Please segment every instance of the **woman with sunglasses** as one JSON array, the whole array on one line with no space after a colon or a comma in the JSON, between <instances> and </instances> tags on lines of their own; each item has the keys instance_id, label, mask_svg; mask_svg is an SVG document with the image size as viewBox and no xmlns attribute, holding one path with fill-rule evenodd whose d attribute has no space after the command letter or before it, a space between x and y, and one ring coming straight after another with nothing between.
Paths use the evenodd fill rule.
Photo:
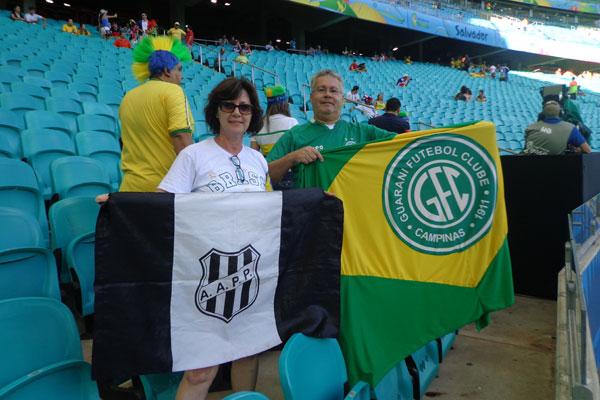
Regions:
<instances>
[{"instance_id":1,"label":"woman with sunglasses","mask_svg":"<svg viewBox=\"0 0 600 400\"><path fill-rule=\"evenodd\" d=\"M209 192L250 192L265 191L268 169L266 161L260 152L243 145L243 135L247 132L257 133L263 126L262 114L255 87L247 79L228 78L216 86L209 95L205 111L206 122L216 136L189 146L182 150L173 163L169 171L158 187L158 191L174 193ZM176 396L176 400L193 399L205 399L211 384L218 370L218 365L185 372ZM258 357L254 356L233 362L231 375L233 390L253 390L256 383L258 364Z\"/></svg>"}]
</instances>

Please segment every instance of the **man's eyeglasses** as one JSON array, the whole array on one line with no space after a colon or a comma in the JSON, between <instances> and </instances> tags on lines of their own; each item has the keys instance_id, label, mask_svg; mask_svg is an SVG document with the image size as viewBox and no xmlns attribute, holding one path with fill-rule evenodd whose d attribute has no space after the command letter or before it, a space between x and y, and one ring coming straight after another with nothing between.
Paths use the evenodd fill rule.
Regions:
<instances>
[{"instance_id":1,"label":"man's eyeglasses","mask_svg":"<svg viewBox=\"0 0 600 400\"><path fill-rule=\"evenodd\" d=\"M244 183L245 181L245 175L242 169L241 168L241 164L239 158L236 156L231 156L230 159L232 163L235 167L235 171L238 181L238 183Z\"/></svg>"},{"instance_id":2,"label":"man's eyeglasses","mask_svg":"<svg viewBox=\"0 0 600 400\"><path fill-rule=\"evenodd\" d=\"M328 92L332 94L333 95L337 95L341 92L340 91L338 88L332 87L329 88L322 86L315 88L315 92L319 93L320 94L324 94Z\"/></svg>"},{"instance_id":3,"label":"man's eyeglasses","mask_svg":"<svg viewBox=\"0 0 600 400\"><path fill-rule=\"evenodd\" d=\"M238 109L240 113L241 114L246 115L251 114L253 110L253 106L251 104L247 104L243 103L238 105L232 102L221 102L219 106L219 108L222 112L229 113L233 113L236 107Z\"/></svg>"}]
</instances>

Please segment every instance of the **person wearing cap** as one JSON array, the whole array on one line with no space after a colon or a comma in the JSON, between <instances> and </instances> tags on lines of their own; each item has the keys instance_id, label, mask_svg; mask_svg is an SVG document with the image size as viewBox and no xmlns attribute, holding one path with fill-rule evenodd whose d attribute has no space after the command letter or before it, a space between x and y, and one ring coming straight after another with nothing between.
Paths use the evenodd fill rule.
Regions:
<instances>
[{"instance_id":1,"label":"person wearing cap","mask_svg":"<svg viewBox=\"0 0 600 400\"><path fill-rule=\"evenodd\" d=\"M104 9L101 9L98 16L98 26L100 33L103 38L108 38L111 34L111 25L109 20L112 19L117 18L117 14L112 15L108 15L108 11Z\"/></svg>"},{"instance_id":2,"label":"person wearing cap","mask_svg":"<svg viewBox=\"0 0 600 400\"><path fill-rule=\"evenodd\" d=\"M372 125L351 123L340 119L344 102L343 81L340 75L332 70L327 69L318 72L311 78L311 90L310 99L314 112L314 120L307 123L298 125L292 128L279 139L268 155L269 173L272 183L279 183L291 168L294 174L300 164L309 164L318 160L323 161L322 151L371 141L379 139L389 139L396 137L394 133L388 132Z\"/></svg>"},{"instance_id":3,"label":"person wearing cap","mask_svg":"<svg viewBox=\"0 0 600 400\"><path fill-rule=\"evenodd\" d=\"M168 30L167 34L172 36L175 39L182 41L185 39L186 33L185 31L181 29L180 24L179 22L175 22L173 27L172 28Z\"/></svg>"},{"instance_id":4,"label":"person wearing cap","mask_svg":"<svg viewBox=\"0 0 600 400\"><path fill-rule=\"evenodd\" d=\"M185 45L169 36L152 37L147 35L134 49L132 54L134 61L132 72L141 84L127 93L120 104L119 115L122 127L122 138L123 146L121 158L121 167L123 175L120 191L154 192L169 169L177 154L184 148L193 143L194 119L191 113L188 101L180 84L182 77L182 62L191 60L191 56Z\"/></svg>"},{"instance_id":5,"label":"person wearing cap","mask_svg":"<svg viewBox=\"0 0 600 400\"><path fill-rule=\"evenodd\" d=\"M525 131L525 147L523 151L525 154L546 155L559 155L570 149L586 153L590 153L591 149L585 139L576 126L568 122L561 120L559 116L561 109L560 103L554 99L544 102L541 120L527 127Z\"/></svg>"},{"instance_id":6,"label":"person wearing cap","mask_svg":"<svg viewBox=\"0 0 600 400\"><path fill-rule=\"evenodd\" d=\"M385 105L385 110L383 115L372 118L367 122L370 124L390 132L400 134L410 130L410 126L408 118L400 116L400 111L401 103L399 99L395 98L389 98Z\"/></svg>"}]
</instances>

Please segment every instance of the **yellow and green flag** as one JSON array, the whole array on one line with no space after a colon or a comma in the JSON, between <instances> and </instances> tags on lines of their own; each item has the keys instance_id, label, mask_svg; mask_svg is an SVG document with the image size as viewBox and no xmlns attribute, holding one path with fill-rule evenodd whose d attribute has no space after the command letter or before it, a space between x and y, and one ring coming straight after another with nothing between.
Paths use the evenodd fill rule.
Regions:
<instances>
[{"instance_id":1,"label":"yellow and green flag","mask_svg":"<svg viewBox=\"0 0 600 400\"><path fill-rule=\"evenodd\" d=\"M430 341L475 321L480 329L489 323L489 313L509 306L515 301L508 245L502 172L493 123L479 122L460 126L406 133L387 140L338 148L324 153L325 161L313 163L301 169L297 182L304 187L320 187L333 193L344 202L344 227L341 276L341 326L340 341L345 357L351 383L362 380L374 385L397 363Z\"/></svg>"}]
</instances>

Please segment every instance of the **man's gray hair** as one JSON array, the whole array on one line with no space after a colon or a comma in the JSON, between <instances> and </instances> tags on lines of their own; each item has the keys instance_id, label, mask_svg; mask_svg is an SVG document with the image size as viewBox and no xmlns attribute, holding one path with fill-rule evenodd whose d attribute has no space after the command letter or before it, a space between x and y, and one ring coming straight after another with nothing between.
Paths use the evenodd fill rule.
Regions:
<instances>
[{"instance_id":1,"label":"man's gray hair","mask_svg":"<svg viewBox=\"0 0 600 400\"><path fill-rule=\"evenodd\" d=\"M312 77L311 82L311 91L314 91L316 86L316 82L318 78L325 76L330 76L338 80L339 81L341 90L343 91L344 83L342 78L341 75L334 71L330 69L325 69L318 72Z\"/></svg>"}]
</instances>

